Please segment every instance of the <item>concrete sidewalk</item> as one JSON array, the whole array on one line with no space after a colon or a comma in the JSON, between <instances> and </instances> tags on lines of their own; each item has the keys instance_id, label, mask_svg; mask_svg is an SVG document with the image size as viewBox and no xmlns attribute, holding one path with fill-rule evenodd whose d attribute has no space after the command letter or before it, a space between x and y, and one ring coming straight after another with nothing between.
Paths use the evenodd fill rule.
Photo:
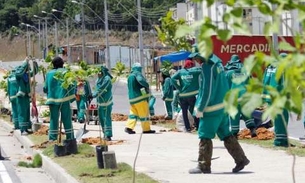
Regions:
<instances>
[{"instance_id":1,"label":"concrete sidewalk","mask_svg":"<svg viewBox=\"0 0 305 183\"><path fill-rule=\"evenodd\" d=\"M292 165L293 167L293 156L289 155L285 151L266 149L255 145L241 144L248 158L251 162L244 170L236 174L230 173L235 164L232 158L224 147L223 142L217 140L213 140L214 149L213 150L213 157L220 157L212 162L212 174L204 174L192 175L188 173L189 169L195 167L198 154L198 145L199 141L196 134L172 132L162 132L155 134L143 134L141 139L141 130L139 123L135 129L138 134L130 135L124 132L125 122L113 122L113 131L114 133L113 140L124 140L125 142L120 145L113 145L109 146L109 151L115 151L117 162L126 162L132 167L135 159L140 139L140 148L136 163L136 171L144 173L157 180L163 183L183 183L190 182L194 183L205 182L219 182L234 183L238 182L283 183L293 182ZM305 178L305 157L296 157L295 166L295 182L304 182ZM90 132L86 134L86 137L97 137L99 133L97 125L87 125L87 128ZM165 129L157 126L152 126L152 129L159 131ZM82 125L75 123L74 128L80 128Z\"/></svg>"},{"instance_id":2,"label":"concrete sidewalk","mask_svg":"<svg viewBox=\"0 0 305 183\"><path fill-rule=\"evenodd\" d=\"M139 123L135 129L137 134L130 135L124 132L125 122L113 122L113 141L124 140L124 143L119 145L110 145L108 149L115 152L117 162L124 162L133 166L136 157L138 146L140 146L135 168L137 172L143 173L162 183L183 183L190 182L195 183L208 182L219 182L234 183L238 182L257 183L286 183L293 182L293 176L292 169L294 160L292 156L281 150L274 150L262 148L255 145L241 144L248 158L252 162L239 173L234 174L230 172L235 165L233 160L224 147L222 142L216 139L212 141L214 146L213 153L213 157L220 157L212 162L212 174L202 174L192 175L188 173L189 169L195 167L198 154L198 145L199 141L196 134L183 133L179 132L159 132L167 129L152 125L152 129L157 130L157 134L141 134L141 128ZM66 182L78 182L68 174L65 170L53 162L50 158L43 156L43 167L48 174L59 183ZM294 169L295 183L304 182L305 178L305 157L296 157ZM88 133L83 137L99 137L99 129L98 125L87 125ZM21 136L18 130L14 134L19 141L28 149L32 144L26 136ZM83 124L73 123L75 132L83 126ZM39 150L34 153L41 153Z\"/></svg>"}]
</instances>

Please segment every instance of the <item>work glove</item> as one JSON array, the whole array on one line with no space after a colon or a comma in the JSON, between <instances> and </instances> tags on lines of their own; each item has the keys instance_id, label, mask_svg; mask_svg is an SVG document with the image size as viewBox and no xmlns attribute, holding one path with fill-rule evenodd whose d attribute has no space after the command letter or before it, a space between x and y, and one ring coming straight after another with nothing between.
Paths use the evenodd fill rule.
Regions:
<instances>
[{"instance_id":1,"label":"work glove","mask_svg":"<svg viewBox=\"0 0 305 183\"><path fill-rule=\"evenodd\" d=\"M202 118L203 116L203 111L198 111L198 109L196 108L194 108L194 115L198 118Z\"/></svg>"}]
</instances>

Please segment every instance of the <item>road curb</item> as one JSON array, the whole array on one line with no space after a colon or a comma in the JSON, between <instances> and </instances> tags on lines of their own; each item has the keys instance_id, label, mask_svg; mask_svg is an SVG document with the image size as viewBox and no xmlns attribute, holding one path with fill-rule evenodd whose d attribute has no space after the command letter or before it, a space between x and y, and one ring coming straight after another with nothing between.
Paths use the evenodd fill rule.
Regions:
<instances>
[{"instance_id":1,"label":"road curb","mask_svg":"<svg viewBox=\"0 0 305 183\"><path fill-rule=\"evenodd\" d=\"M76 179L69 174L68 174L66 170L54 162L48 157L42 154L42 151L31 148L34 144L30 141L30 139L25 136L22 136L20 132L21 131L14 131L13 135L23 146L27 151L28 153L32 155L36 154L40 154L42 158L42 167L45 171L48 174L53 178L55 182L60 183L66 182L71 183L80 183ZM3 120L1 118L0 120L2 123L4 128L5 128L9 131L14 127L12 126Z\"/></svg>"}]
</instances>

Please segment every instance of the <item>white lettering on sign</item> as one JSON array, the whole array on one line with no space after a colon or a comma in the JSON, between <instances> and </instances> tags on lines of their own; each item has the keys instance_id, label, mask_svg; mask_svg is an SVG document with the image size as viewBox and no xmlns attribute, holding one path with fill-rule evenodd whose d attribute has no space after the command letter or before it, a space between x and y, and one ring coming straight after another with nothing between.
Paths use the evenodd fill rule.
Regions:
<instances>
[{"instance_id":1,"label":"white lettering on sign","mask_svg":"<svg viewBox=\"0 0 305 183\"><path fill-rule=\"evenodd\" d=\"M221 45L221 53L226 53L235 54L247 52L248 53L253 53L257 51L266 52L270 52L270 45L268 44L233 44L231 45Z\"/></svg>"}]
</instances>

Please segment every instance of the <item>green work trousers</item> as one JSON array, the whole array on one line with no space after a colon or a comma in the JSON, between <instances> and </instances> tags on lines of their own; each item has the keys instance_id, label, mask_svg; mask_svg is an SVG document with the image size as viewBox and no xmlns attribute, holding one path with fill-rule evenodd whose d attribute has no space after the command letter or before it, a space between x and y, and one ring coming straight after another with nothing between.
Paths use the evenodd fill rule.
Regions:
<instances>
[{"instance_id":1,"label":"green work trousers","mask_svg":"<svg viewBox=\"0 0 305 183\"><path fill-rule=\"evenodd\" d=\"M111 115L112 109L112 105L108 105L110 106L99 106L98 111L99 118L100 124L102 128L104 135L104 137L112 137L112 122Z\"/></svg>"},{"instance_id":2,"label":"green work trousers","mask_svg":"<svg viewBox=\"0 0 305 183\"><path fill-rule=\"evenodd\" d=\"M80 96L80 100L75 102L77 103L77 109L78 110L77 114L78 118L78 121L84 121L85 119L86 110L87 106L86 107L87 98L84 96Z\"/></svg>"},{"instance_id":3,"label":"green work trousers","mask_svg":"<svg viewBox=\"0 0 305 183\"><path fill-rule=\"evenodd\" d=\"M60 105L56 105L52 104L49 105L50 109L50 121L49 136L49 140L55 141L56 139L57 141L59 130L59 116L61 116L61 121L65 130L66 138L66 140L69 140L74 139L74 133L72 125L72 119L70 106L70 102L65 102Z\"/></svg>"},{"instance_id":4,"label":"green work trousers","mask_svg":"<svg viewBox=\"0 0 305 183\"><path fill-rule=\"evenodd\" d=\"M32 125L30 119L30 98L26 96L22 97L17 97L17 101L18 109L17 108L18 114L18 118L19 126L21 133L29 129L31 129Z\"/></svg>"},{"instance_id":5,"label":"green work trousers","mask_svg":"<svg viewBox=\"0 0 305 183\"><path fill-rule=\"evenodd\" d=\"M17 101L15 100L13 101L11 101L12 113L12 119L14 126L15 129L19 129L18 114L18 108Z\"/></svg>"},{"instance_id":6,"label":"green work trousers","mask_svg":"<svg viewBox=\"0 0 305 183\"><path fill-rule=\"evenodd\" d=\"M235 117L236 118L231 118L230 116L231 130L233 134L237 134L239 132L240 128L240 121L241 115L242 117L245 122L246 127L249 129L255 128L256 126L254 122L254 119L252 118L250 118L246 117L243 113L242 115L240 104L238 107L238 112Z\"/></svg>"},{"instance_id":7,"label":"green work trousers","mask_svg":"<svg viewBox=\"0 0 305 183\"><path fill-rule=\"evenodd\" d=\"M173 114L172 105L172 101L165 101L165 105L167 113L167 116L171 118L172 118Z\"/></svg>"},{"instance_id":8,"label":"green work trousers","mask_svg":"<svg viewBox=\"0 0 305 183\"><path fill-rule=\"evenodd\" d=\"M231 135L232 135L229 125L229 118L227 114L223 113L224 114L220 114L211 116L207 116L205 115L201 118L200 119L198 133L200 139L213 139L215 136L216 133L220 140L225 140L223 139Z\"/></svg>"},{"instance_id":9,"label":"green work trousers","mask_svg":"<svg viewBox=\"0 0 305 183\"><path fill-rule=\"evenodd\" d=\"M281 146L288 147L288 141L287 128L289 117L288 111L284 109L282 113L282 114L277 115L274 122L274 130L275 136L274 145L277 146Z\"/></svg>"}]
</instances>

